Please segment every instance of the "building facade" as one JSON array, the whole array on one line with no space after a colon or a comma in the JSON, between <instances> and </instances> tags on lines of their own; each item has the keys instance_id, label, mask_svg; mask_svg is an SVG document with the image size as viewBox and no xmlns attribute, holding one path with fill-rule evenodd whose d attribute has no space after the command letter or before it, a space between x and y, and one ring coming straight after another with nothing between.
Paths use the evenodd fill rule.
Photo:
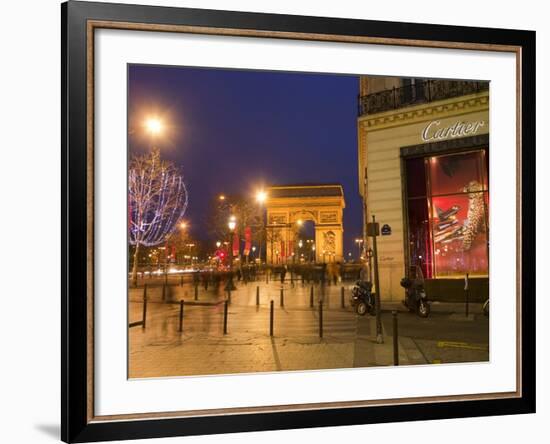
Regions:
<instances>
[{"instance_id":1,"label":"building facade","mask_svg":"<svg viewBox=\"0 0 550 444\"><path fill-rule=\"evenodd\" d=\"M361 77L358 117L358 164L359 192L362 196L366 222L375 216L381 227L387 225L377 240L379 257L380 293L383 300L402 300L404 292L400 285L401 278L413 271L421 270L424 277L428 297L435 300L464 301L464 278L468 275L469 298L481 301L488 297L489 249L489 84L485 82L433 80L386 77ZM367 248L372 245L372 239L365 234Z\"/></svg>"}]
</instances>

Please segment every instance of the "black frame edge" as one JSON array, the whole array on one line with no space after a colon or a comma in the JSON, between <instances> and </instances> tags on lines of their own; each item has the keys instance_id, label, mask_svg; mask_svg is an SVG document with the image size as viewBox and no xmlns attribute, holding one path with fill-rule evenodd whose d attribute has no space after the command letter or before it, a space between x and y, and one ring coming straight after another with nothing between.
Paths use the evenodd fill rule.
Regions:
<instances>
[{"instance_id":1,"label":"black frame edge","mask_svg":"<svg viewBox=\"0 0 550 444\"><path fill-rule=\"evenodd\" d=\"M533 413L536 407L535 380L536 375L535 274L534 262L535 244L535 32L511 30L344 19L189 9L150 6L69 1L61 5L61 87L61 139L62 143L61 168L62 210L61 245L62 252L61 287L61 368L61 439L66 442L89 442L103 440L114 440L330 426ZM294 412L256 413L221 416L88 423L87 413L86 266L86 20L95 19L251 29L310 32L323 34L360 35L428 40L492 43L522 46L522 110L529 110L529 117L522 120L522 283L522 398L389 406L306 410Z\"/></svg>"}]
</instances>

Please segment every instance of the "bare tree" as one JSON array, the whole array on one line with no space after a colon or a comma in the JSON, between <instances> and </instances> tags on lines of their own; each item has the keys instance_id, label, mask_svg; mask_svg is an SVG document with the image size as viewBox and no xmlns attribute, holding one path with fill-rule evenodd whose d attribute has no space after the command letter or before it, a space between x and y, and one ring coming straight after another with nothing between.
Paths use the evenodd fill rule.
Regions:
<instances>
[{"instance_id":1,"label":"bare tree","mask_svg":"<svg viewBox=\"0 0 550 444\"><path fill-rule=\"evenodd\" d=\"M188 196L181 172L173 163L161 160L159 150L154 148L151 153L141 156L134 156L130 161L128 183L129 227L129 241L135 248L133 260L132 277L133 285L137 284L138 257L140 246L154 246L162 243L172 233L178 222L183 216L186 210L188 202Z\"/></svg>"}]
</instances>

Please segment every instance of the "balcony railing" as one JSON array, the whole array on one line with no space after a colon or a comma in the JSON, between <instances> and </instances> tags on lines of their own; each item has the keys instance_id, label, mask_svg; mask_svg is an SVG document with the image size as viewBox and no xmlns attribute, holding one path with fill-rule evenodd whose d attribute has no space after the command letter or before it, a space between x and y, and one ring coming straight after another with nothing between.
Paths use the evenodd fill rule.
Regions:
<instances>
[{"instance_id":1,"label":"balcony railing","mask_svg":"<svg viewBox=\"0 0 550 444\"><path fill-rule=\"evenodd\" d=\"M433 80L426 80L407 85L402 87L385 90L359 97L358 104L358 112L359 116L377 113L423 103L436 101L485 91L489 89L489 82L469 81Z\"/></svg>"}]
</instances>

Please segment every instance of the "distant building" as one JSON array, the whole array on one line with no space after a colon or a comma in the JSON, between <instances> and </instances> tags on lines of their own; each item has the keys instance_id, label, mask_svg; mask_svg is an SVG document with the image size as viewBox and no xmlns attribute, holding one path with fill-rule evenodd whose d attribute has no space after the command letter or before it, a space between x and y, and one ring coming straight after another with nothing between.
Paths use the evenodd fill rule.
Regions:
<instances>
[{"instance_id":1,"label":"distant building","mask_svg":"<svg viewBox=\"0 0 550 444\"><path fill-rule=\"evenodd\" d=\"M374 214L381 227L386 224L392 229L378 239L381 296L383 300L401 300L405 291L400 287L400 279L417 266L425 276L428 297L441 300L464 300L464 274L469 273L469 285L472 299L482 300L488 296L489 244L488 208L489 196L489 86L488 82L455 81L389 77L361 77L358 110L358 164L359 190L364 202L365 217L369 222ZM367 249L372 244L368 237Z\"/></svg>"}]
</instances>

